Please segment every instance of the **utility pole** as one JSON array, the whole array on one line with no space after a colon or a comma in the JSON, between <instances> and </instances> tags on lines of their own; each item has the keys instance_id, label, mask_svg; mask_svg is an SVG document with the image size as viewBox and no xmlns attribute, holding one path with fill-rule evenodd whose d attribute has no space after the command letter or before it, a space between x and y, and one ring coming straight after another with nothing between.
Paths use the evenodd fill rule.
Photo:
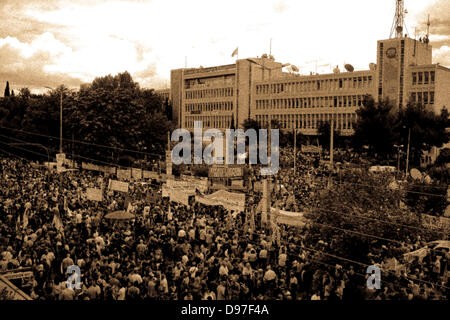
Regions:
<instances>
[{"instance_id":1,"label":"utility pole","mask_svg":"<svg viewBox=\"0 0 450 320\"><path fill-rule=\"evenodd\" d=\"M409 162L410 146L410 138L411 128L409 128L408 135L408 142L407 151L406 166L406 170L405 171L407 177L408 174L409 166Z\"/></svg>"},{"instance_id":2,"label":"utility pole","mask_svg":"<svg viewBox=\"0 0 450 320\"><path fill-rule=\"evenodd\" d=\"M296 138L297 134L296 133L296 129L294 129L294 176L296 173L296 163L297 153L296 149L297 145L296 142Z\"/></svg>"},{"instance_id":3,"label":"utility pole","mask_svg":"<svg viewBox=\"0 0 450 320\"><path fill-rule=\"evenodd\" d=\"M59 153L63 153L62 144L62 135L63 117L62 113L63 111L62 105L63 97L63 89L61 86L60 97L60 144Z\"/></svg>"},{"instance_id":4,"label":"utility pole","mask_svg":"<svg viewBox=\"0 0 450 320\"><path fill-rule=\"evenodd\" d=\"M333 158L334 140L334 114L332 114L332 116L330 128L330 166L333 167Z\"/></svg>"}]
</instances>

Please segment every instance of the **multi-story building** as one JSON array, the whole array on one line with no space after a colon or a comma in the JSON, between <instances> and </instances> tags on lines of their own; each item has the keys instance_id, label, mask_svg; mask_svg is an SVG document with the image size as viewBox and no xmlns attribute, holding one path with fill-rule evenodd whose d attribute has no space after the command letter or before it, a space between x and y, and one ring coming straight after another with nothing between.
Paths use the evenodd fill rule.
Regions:
<instances>
[{"instance_id":1,"label":"multi-story building","mask_svg":"<svg viewBox=\"0 0 450 320\"><path fill-rule=\"evenodd\" d=\"M174 116L180 126L192 130L196 120L203 120L203 128L212 128L225 129L233 126L242 127L244 121L249 118L256 120L262 125L267 125L271 119L277 119L283 128L290 130L297 129L304 134L311 135L316 134L320 122L334 120L335 128L346 134L352 134L352 125L356 119L356 110L361 106L364 95L372 95L376 100L389 98L397 108L403 108L411 99L422 104L437 113L444 107L450 106L450 69L438 64L432 64L431 45L426 42L404 37L378 41L377 64L372 64L369 70L350 72L337 72L327 74L303 76L281 71L283 65L266 56L259 58L238 59L235 64L207 68L197 68L172 70L171 79L171 93Z\"/></svg>"},{"instance_id":2,"label":"multi-story building","mask_svg":"<svg viewBox=\"0 0 450 320\"><path fill-rule=\"evenodd\" d=\"M244 59L237 60L235 64L226 65L208 68L188 69L179 69L171 71L171 92L173 111L173 116L181 127L193 130L194 121L202 120L203 128L212 128L223 129L241 126L245 120L251 117L252 90L255 82L267 78L278 78L283 77L282 64L274 61L273 58L263 57L262 58Z\"/></svg>"},{"instance_id":3,"label":"multi-story building","mask_svg":"<svg viewBox=\"0 0 450 320\"><path fill-rule=\"evenodd\" d=\"M369 70L357 71L353 72L353 66L346 66L346 71L342 72L337 68L330 74L314 74L307 76L281 71L285 65L266 55L256 58L238 59L235 64L206 68L175 69L171 74L171 95L174 117L179 126L192 130L196 120L203 120L203 128L224 129L234 127L242 127L245 120L250 118L258 121L260 125L267 126L272 119L277 119L283 128L287 130L296 129L307 135L315 135L321 121L333 121L335 128L345 135L353 134L353 124L357 117L356 110L361 106L365 95L371 95L377 101L388 98L397 110L403 108L411 101L422 103L428 109L438 113L445 107L450 107L450 69L438 64L432 64L432 48L427 38L416 40L402 34L401 20L396 21L396 37L377 41L377 62L369 64ZM397 12L404 12L399 6ZM402 6L402 0L396 3Z\"/></svg>"}]
</instances>

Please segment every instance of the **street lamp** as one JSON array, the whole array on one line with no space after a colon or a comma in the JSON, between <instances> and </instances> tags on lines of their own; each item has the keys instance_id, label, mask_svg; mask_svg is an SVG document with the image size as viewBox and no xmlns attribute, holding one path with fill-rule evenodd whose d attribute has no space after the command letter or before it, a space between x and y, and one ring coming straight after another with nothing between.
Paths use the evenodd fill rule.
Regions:
<instances>
[{"instance_id":1,"label":"street lamp","mask_svg":"<svg viewBox=\"0 0 450 320\"><path fill-rule=\"evenodd\" d=\"M62 144L62 126L63 121L62 116L63 112L62 105L63 93L63 89L61 86L60 95L60 140L59 153L63 153ZM45 88L52 90L54 90L51 88L46 86Z\"/></svg>"}]
</instances>

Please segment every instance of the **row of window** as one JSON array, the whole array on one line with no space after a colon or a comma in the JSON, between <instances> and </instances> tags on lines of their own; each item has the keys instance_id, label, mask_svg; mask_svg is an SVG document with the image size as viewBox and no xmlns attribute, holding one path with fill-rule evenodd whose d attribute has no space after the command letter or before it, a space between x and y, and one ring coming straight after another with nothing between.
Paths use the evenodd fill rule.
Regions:
<instances>
[{"instance_id":1,"label":"row of window","mask_svg":"<svg viewBox=\"0 0 450 320\"><path fill-rule=\"evenodd\" d=\"M294 82L265 84L261 85L256 85L256 95L265 94L293 93L324 90L329 91L333 90L357 88L370 88L372 85L372 76L361 76L357 77L334 79L315 80Z\"/></svg>"},{"instance_id":2,"label":"row of window","mask_svg":"<svg viewBox=\"0 0 450 320\"><path fill-rule=\"evenodd\" d=\"M321 114L315 113L317 114L279 114L270 116L270 120L278 120L280 124L283 129L318 129L321 122L326 122L331 121L334 115L334 127L339 130L353 129L353 124L357 119L356 113L327 113ZM256 115L256 121L263 127L267 127L269 122L269 115Z\"/></svg>"},{"instance_id":3,"label":"row of window","mask_svg":"<svg viewBox=\"0 0 450 320\"><path fill-rule=\"evenodd\" d=\"M224 101L226 102L218 102L204 103L186 104L185 107L185 111L188 112L195 112L216 111L229 111L233 110L233 102L229 101Z\"/></svg>"},{"instance_id":4,"label":"row of window","mask_svg":"<svg viewBox=\"0 0 450 320\"><path fill-rule=\"evenodd\" d=\"M426 105L429 104L434 104L434 91L429 91L431 92L412 92L411 95L411 101Z\"/></svg>"},{"instance_id":5,"label":"row of window","mask_svg":"<svg viewBox=\"0 0 450 320\"><path fill-rule=\"evenodd\" d=\"M276 99L256 100L256 110L273 109L305 108L322 107L361 107L364 99L364 95L351 95L347 96L335 96L313 97L296 98Z\"/></svg>"},{"instance_id":6,"label":"row of window","mask_svg":"<svg viewBox=\"0 0 450 320\"><path fill-rule=\"evenodd\" d=\"M184 122L184 127L193 129L194 127L194 121L202 121L202 128L208 128L227 129L231 128L232 121L232 117L231 115L229 116L186 116Z\"/></svg>"},{"instance_id":7,"label":"row of window","mask_svg":"<svg viewBox=\"0 0 450 320\"><path fill-rule=\"evenodd\" d=\"M414 85L429 84L434 84L435 82L435 71L425 71L423 72L413 72L412 75L412 84Z\"/></svg>"},{"instance_id":8,"label":"row of window","mask_svg":"<svg viewBox=\"0 0 450 320\"><path fill-rule=\"evenodd\" d=\"M211 98L232 97L233 95L233 87L228 87L230 88L218 88L214 89L196 90L189 91L185 92L185 98L188 99L196 99Z\"/></svg>"}]
</instances>

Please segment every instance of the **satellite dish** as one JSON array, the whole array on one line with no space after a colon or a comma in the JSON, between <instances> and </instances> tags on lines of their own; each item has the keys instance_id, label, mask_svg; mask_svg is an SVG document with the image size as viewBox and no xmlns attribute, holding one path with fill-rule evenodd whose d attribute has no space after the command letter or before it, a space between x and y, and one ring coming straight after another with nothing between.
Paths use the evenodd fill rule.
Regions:
<instances>
[{"instance_id":1,"label":"satellite dish","mask_svg":"<svg viewBox=\"0 0 450 320\"><path fill-rule=\"evenodd\" d=\"M263 58L268 58L268 55L267 54L263 54L262 57Z\"/></svg>"},{"instance_id":2,"label":"satellite dish","mask_svg":"<svg viewBox=\"0 0 450 320\"><path fill-rule=\"evenodd\" d=\"M348 72L352 72L354 71L354 67L350 64L345 64L344 68L345 66L345 68Z\"/></svg>"},{"instance_id":3,"label":"satellite dish","mask_svg":"<svg viewBox=\"0 0 450 320\"><path fill-rule=\"evenodd\" d=\"M371 71L375 71L377 69L377 65L375 63L371 63L369 64L369 68Z\"/></svg>"},{"instance_id":4,"label":"satellite dish","mask_svg":"<svg viewBox=\"0 0 450 320\"><path fill-rule=\"evenodd\" d=\"M410 174L412 178L416 180L420 180L422 179L422 175L420 171L414 168L412 170L411 168Z\"/></svg>"}]
</instances>

